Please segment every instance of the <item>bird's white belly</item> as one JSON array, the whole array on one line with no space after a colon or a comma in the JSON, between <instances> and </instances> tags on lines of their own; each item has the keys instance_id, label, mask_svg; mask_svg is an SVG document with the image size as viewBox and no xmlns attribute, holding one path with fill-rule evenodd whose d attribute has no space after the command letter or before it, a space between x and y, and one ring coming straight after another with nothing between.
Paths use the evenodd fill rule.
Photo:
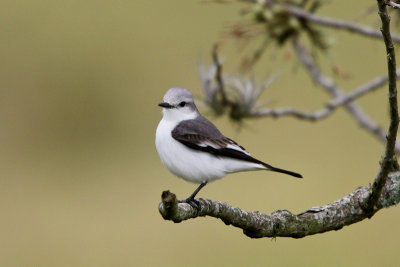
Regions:
<instances>
[{"instance_id":1,"label":"bird's white belly","mask_svg":"<svg viewBox=\"0 0 400 267\"><path fill-rule=\"evenodd\" d=\"M212 181L223 177L228 173L240 171L260 169L260 166L255 164L233 159L229 159L225 157L217 157L209 153L195 150L187 147L176 140L171 135L171 131L177 124L165 120L161 120L158 126L156 134L156 148L163 164L167 167L169 171L177 176L189 181L196 183L200 183L204 181Z\"/></svg>"}]
</instances>

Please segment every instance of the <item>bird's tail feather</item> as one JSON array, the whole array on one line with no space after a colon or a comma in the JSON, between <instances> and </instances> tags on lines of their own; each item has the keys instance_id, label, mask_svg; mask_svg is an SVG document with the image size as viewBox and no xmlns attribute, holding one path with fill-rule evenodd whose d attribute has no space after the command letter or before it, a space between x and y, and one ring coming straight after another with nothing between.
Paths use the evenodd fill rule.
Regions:
<instances>
[{"instance_id":1,"label":"bird's tail feather","mask_svg":"<svg viewBox=\"0 0 400 267\"><path fill-rule=\"evenodd\" d=\"M294 172L278 168L272 166L265 163L263 163L261 164L267 168L267 170L268 170L282 173L293 176L297 178L303 178L301 174Z\"/></svg>"}]
</instances>

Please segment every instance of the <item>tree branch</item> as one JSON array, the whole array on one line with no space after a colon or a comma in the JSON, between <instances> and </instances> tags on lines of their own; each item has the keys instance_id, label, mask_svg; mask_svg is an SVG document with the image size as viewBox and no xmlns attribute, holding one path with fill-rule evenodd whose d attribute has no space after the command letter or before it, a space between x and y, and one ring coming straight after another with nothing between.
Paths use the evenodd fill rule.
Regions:
<instances>
[{"instance_id":1,"label":"tree branch","mask_svg":"<svg viewBox=\"0 0 400 267\"><path fill-rule=\"evenodd\" d=\"M389 7L390 6L395 9L400 9L400 4L398 4L392 1L386 1L386 3Z\"/></svg>"},{"instance_id":2,"label":"tree branch","mask_svg":"<svg viewBox=\"0 0 400 267\"><path fill-rule=\"evenodd\" d=\"M361 86L360 86L353 91L343 96L343 97L332 100L328 105L332 107L337 107L348 103L353 101L358 98L382 86L387 83L389 79L387 75L383 75L383 76L378 77L365 84ZM399 68L396 72L396 79L400 78L400 70Z\"/></svg>"},{"instance_id":3,"label":"tree branch","mask_svg":"<svg viewBox=\"0 0 400 267\"><path fill-rule=\"evenodd\" d=\"M398 169L397 159L395 157L395 147L399 121L397 98L396 75L396 61L394 48L390 32L390 18L387 12L386 2L383 0L378 0L379 15L382 22L382 27L381 29L386 49L389 83L389 90L390 120L385 151L379 172L372 186L372 192L367 204L367 208L370 210L376 210L375 206L387 178L388 173L395 168Z\"/></svg>"},{"instance_id":4,"label":"tree branch","mask_svg":"<svg viewBox=\"0 0 400 267\"><path fill-rule=\"evenodd\" d=\"M244 234L252 238L271 237L286 237L301 238L306 236L333 230L338 230L347 225L353 224L371 216L361 205L368 199L371 188L365 186L358 188L353 192L329 205L317 207L313 207L308 210L297 215L293 214L287 210L278 210L270 214L265 214L257 211L249 212L233 207L226 203L207 199L198 199L201 204L201 208L199 211L186 203L179 203L174 194L168 191L164 191L162 195L162 201L159 205L159 211L164 219L173 221L176 223L202 216L209 216L221 219L225 224L234 226L243 229ZM387 207L393 206L400 202L400 172L390 173L376 206L377 210Z\"/></svg>"},{"instance_id":5,"label":"tree branch","mask_svg":"<svg viewBox=\"0 0 400 267\"><path fill-rule=\"evenodd\" d=\"M174 194L169 191L164 191L162 195L162 201L159 205L159 211L165 220L170 220L177 223L201 216L209 216L221 219L226 224L241 228L245 235L253 238L270 237L286 237L301 238L306 236L333 230L338 230L345 226L358 222L366 218L370 218L380 209L398 204L400 200L400 175L399 166L394 152L399 150L396 141L399 122L396 81L397 77L395 56L392 37L390 33L390 18L387 13L387 5L393 6L392 2L385 0L378 0L379 13L382 23L382 33L386 48L388 71L388 78L377 79L347 95L328 77L323 75L311 56L297 39L293 39L293 45L302 64L308 71L313 80L328 92L334 99L325 109L321 109L318 114L306 114L290 109L281 109L279 114L290 114L300 117L324 116L340 105L344 105L362 127L369 130L382 140L387 139L386 146L380 169L372 186L359 187L353 192L329 205L313 207L304 212L296 215L286 210L278 210L270 214L266 214L258 212L247 212L223 202L206 199L198 199L201 204L199 211L186 203L180 203ZM389 82L390 123L387 136L379 126L366 115L363 111L353 100L371 90L380 86L387 81ZM265 3L272 3L271 0L265 0ZM270 109L270 115L275 115ZM219 59L215 57L217 64Z\"/></svg>"},{"instance_id":6,"label":"tree branch","mask_svg":"<svg viewBox=\"0 0 400 267\"><path fill-rule=\"evenodd\" d=\"M290 14L298 18L304 19L308 21L316 24L333 28L345 30L365 36L382 39L381 33L373 28L355 23L356 22L350 22L343 20L327 17L316 15L298 7L293 5L291 5L273 0L265 0L264 3L267 7L277 6L285 10ZM397 43L400 42L400 35L392 35L392 39ZM244 0L242 1L254 3L259 1L258 0Z\"/></svg>"},{"instance_id":7,"label":"tree branch","mask_svg":"<svg viewBox=\"0 0 400 267\"><path fill-rule=\"evenodd\" d=\"M273 117L275 118L285 116L290 116L305 120L309 120L314 122L325 118L330 115L339 107L353 101L362 96L380 87L388 82L388 75L383 75L385 76L378 77L367 83L357 88L352 92L344 95L341 97L333 99L330 103L328 103L325 107L311 113L303 111L296 110L289 107L284 108L270 109L266 109L266 108L252 114L255 117ZM400 77L400 69L398 69L396 73L397 80Z\"/></svg>"},{"instance_id":8,"label":"tree branch","mask_svg":"<svg viewBox=\"0 0 400 267\"><path fill-rule=\"evenodd\" d=\"M216 68L215 77L216 82L218 86L218 89L217 89L220 93L222 99L221 100L223 106L227 106L227 105L231 104L226 95L224 83L224 81L222 77L222 65L219 60L217 50L218 50L218 46L216 43L213 47L212 52L212 56L214 64Z\"/></svg>"},{"instance_id":9,"label":"tree branch","mask_svg":"<svg viewBox=\"0 0 400 267\"><path fill-rule=\"evenodd\" d=\"M330 78L322 74L319 68L315 63L312 57L306 49L302 46L298 40L294 39L293 42L293 46L299 58L303 65L308 71L313 80L323 88L327 92L336 99L340 99L345 97L343 90L336 85ZM386 142L386 135L385 131L364 112L360 106L353 102L349 102L344 104L345 107L349 112L355 118L359 125L373 134L377 137L382 141ZM400 153L400 145L397 143L395 149L396 153Z\"/></svg>"}]
</instances>

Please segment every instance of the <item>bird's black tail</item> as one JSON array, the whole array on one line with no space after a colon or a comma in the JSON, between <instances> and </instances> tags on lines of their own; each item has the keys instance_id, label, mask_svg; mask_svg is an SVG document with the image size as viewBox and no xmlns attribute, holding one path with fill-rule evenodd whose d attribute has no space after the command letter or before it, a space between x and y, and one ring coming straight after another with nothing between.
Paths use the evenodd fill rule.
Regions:
<instances>
[{"instance_id":1,"label":"bird's black tail","mask_svg":"<svg viewBox=\"0 0 400 267\"><path fill-rule=\"evenodd\" d=\"M282 173L293 176L297 178L303 178L301 174L294 172L278 168L272 166L265 163L263 163L261 164L267 168L267 170L268 170Z\"/></svg>"}]
</instances>

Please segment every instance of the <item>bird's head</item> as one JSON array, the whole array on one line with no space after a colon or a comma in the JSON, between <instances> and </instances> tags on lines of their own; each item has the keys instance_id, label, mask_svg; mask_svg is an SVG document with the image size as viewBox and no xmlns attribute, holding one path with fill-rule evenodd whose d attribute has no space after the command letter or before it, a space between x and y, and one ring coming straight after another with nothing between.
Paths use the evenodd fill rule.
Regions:
<instances>
[{"instance_id":1,"label":"bird's head","mask_svg":"<svg viewBox=\"0 0 400 267\"><path fill-rule=\"evenodd\" d=\"M165 119L180 121L186 120L193 119L197 117L199 113L196 106L195 106L192 94L190 91L184 88L170 88L166 93L163 98L163 102L157 105L163 108L163 114Z\"/></svg>"}]
</instances>

